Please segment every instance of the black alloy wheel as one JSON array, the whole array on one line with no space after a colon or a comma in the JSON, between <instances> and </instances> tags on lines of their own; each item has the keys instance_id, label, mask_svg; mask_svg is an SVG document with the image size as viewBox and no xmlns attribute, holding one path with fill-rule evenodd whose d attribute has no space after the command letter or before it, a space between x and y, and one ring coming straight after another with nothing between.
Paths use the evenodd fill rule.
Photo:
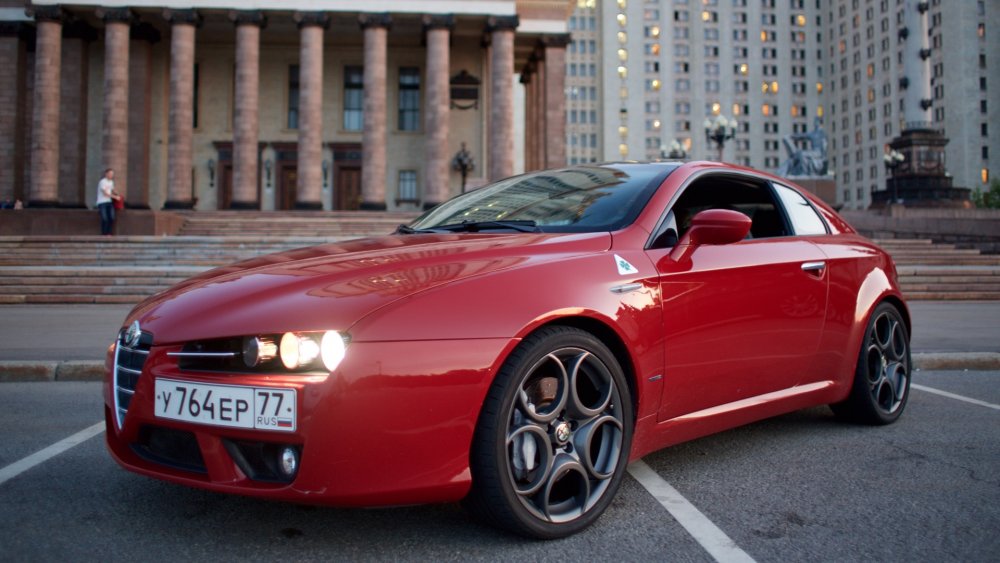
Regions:
<instances>
[{"instance_id":1,"label":"black alloy wheel","mask_svg":"<svg viewBox=\"0 0 1000 563\"><path fill-rule=\"evenodd\" d=\"M898 309L890 303L881 303L875 309L869 321L860 351L851 393L845 401L830 406L839 417L851 421L875 425L889 424L897 420L905 408L908 399L911 379L911 359L909 334L905 323Z\"/></svg>"},{"instance_id":2,"label":"black alloy wheel","mask_svg":"<svg viewBox=\"0 0 1000 563\"><path fill-rule=\"evenodd\" d=\"M609 349L592 334L572 327L547 327L525 339L507 359L488 395L477 426L471 454L473 487L464 504L488 523L532 538L551 539L568 536L590 526L609 505L622 481L628 459L634 422L631 395L621 367Z\"/></svg>"}]
</instances>

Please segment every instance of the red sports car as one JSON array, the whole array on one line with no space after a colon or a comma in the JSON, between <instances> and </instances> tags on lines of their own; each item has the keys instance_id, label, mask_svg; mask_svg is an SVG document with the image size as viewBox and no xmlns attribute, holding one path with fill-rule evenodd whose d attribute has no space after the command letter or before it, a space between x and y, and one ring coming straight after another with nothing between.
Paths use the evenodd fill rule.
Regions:
<instances>
[{"instance_id":1,"label":"red sports car","mask_svg":"<svg viewBox=\"0 0 1000 563\"><path fill-rule=\"evenodd\" d=\"M280 500L348 506L395 505L461 500L484 520L520 534L544 538L565 537L593 523L612 501L629 462L660 448L794 410L828 403L839 417L870 424L892 423L906 406L910 381L910 319L890 256L856 232L828 206L785 180L753 170L710 162L580 165L516 176L454 198L389 235L274 254L211 271L144 301L130 313L108 355L105 393L108 447L119 464L137 473L204 489Z\"/></svg>"}]
</instances>

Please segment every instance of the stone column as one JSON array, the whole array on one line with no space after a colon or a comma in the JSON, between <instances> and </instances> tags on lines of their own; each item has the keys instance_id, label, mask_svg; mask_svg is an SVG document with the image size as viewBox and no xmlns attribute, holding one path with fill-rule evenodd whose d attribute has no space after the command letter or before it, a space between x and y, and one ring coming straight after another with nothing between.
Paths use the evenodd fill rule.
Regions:
<instances>
[{"instance_id":1,"label":"stone column","mask_svg":"<svg viewBox=\"0 0 1000 563\"><path fill-rule=\"evenodd\" d=\"M150 159L152 108L152 87L153 45L161 40L160 33L150 23L142 22L131 27L130 37L128 121L129 119L128 170L129 174L128 181L130 196L125 202L127 208L149 209Z\"/></svg>"},{"instance_id":2,"label":"stone column","mask_svg":"<svg viewBox=\"0 0 1000 563\"><path fill-rule=\"evenodd\" d=\"M547 68L543 53L539 52L536 56L536 70L533 78L535 83L534 101L535 105L535 121L531 124L536 141L534 158L536 170L544 169L547 158L547 128L546 93L545 89L547 73Z\"/></svg>"},{"instance_id":3,"label":"stone column","mask_svg":"<svg viewBox=\"0 0 1000 563\"><path fill-rule=\"evenodd\" d=\"M535 141L532 128L535 118L535 112L534 101L532 96L534 87L533 68L533 61L529 60L528 64L522 69L520 81L524 88L525 94L525 116L524 133L525 137L524 150L524 164L526 173L535 169L533 154Z\"/></svg>"},{"instance_id":4,"label":"stone column","mask_svg":"<svg viewBox=\"0 0 1000 563\"><path fill-rule=\"evenodd\" d=\"M525 88L525 123L524 127L525 143L525 171L537 170L540 166L538 155L539 148L541 141L538 136L538 122L541 118L540 114L539 93L539 85L538 60L536 56L532 55L522 72L521 80Z\"/></svg>"},{"instance_id":5,"label":"stone column","mask_svg":"<svg viewBox=\"0 0 1000 563\"><path fill-rule=\"evenodd\" d=\"M454 17L450 15L426 15L423 20L426 37L426 62L425 131L425 161L424 208L428 209L448 199L449 195L449 177L450 163L449 146L450 104L450 34L454 24Z\"/></svg>"},{"instance_id":6,"label":"stone column","mask_svg":"<svg viewBox=\"0 0 1000 563\"><path fill-rule=\"evenodd\" d=\"M259 134L259 65L260 31L266 23L266 18L261 11L233 11L229 16L236 26L236 74L234 100L235 106L233 128L234 133L233 150L233 176L232 195L230 207L234 209L259 209L258 150Z\"/></svg>"},{"instance_id":7,"label":"stone column","mask_svg":"<svg viewBox=\"0 0 1000 563\"><path fill-rule=\"evenodd\" d=\"M25 150L26 106L27 46L35 44L35 27L26 22L0 22L0 201L23 199Z\"/></svg>"},{"instance_id":8,"label":"stone column","mask_svg":"<svg viewBox=\"0 0 1000 563\"><path fill-rule=\"evenodd\" d=\"M28 205L32 207L53 207L58 205L59 149L59 123L61 92L61 57L64 14L59 6L33 8L37 29L35 59L34 105L30 154L31 164L31 180Z\"/></svg>"},{"instance_id":9,"label":"stone column","mask_svg":"<svg viewBox=\"0 0 1000 563\"><path fill-rule=\"evenodd\" d=\"M301 44L299 79L300 92L299 97L297 189L295 207L299 209L322 210L322 95L324 30L329 26L329 16L323 12L298 12L294 17L300 28Z\"/></svg>"},{"instance_id":10,"label":"stone column","mask_svg":"<svg viewBox=\"0 0 1000 563\"><path fill-rule=\"evenodd\" d=\"M59 198L60 207L84 208L95 203L86 196L87 188L94 189L97 179L88 179L86 172L88 117L90 44L98 39L97 30L81 20L75 19L65 24L63 32L60 124L59 175Z\"/></svg>"},{"instance_id":11,"label":"stone column","mask_svg":"<svg viewBox=\"0 0 1000 563\"><path fill-rule=\"evenodd\" d=\"M519 22L517 16L491 16L487 21L487 30L490 36L491 100L488 127L489 165L489 180L494 181L513 175L513 153L514 149L513 124L514 31Z\"/></svg>"},{"instance_id":12,"label":"stone column","mask_svg":"<svg viewBox=\"0 0 1000 563\"><path fill-rule=\"evenodd\" d=\"M168 182L164 209L190 209L194 206L192 181L193 153L194 70L196 42L196 28L201 24L201 16L196 10L166 10L164 16L171 24L171 39L169 99Z\"/></svg>"},{"instance_id":13,"label":"stone column","mask_svg":"<svg viewBox=\"0 0 1000 563\"><path fill-rule=\"evenodd\" d=\"M564 167L566 163L566 116L565 73L566 47L571 39L568 34L544 36L541 40L545 63L544 88L545 94L544 105L546 129L544 139L545 145L545 160L542 164L542 168Z\"/></svg>"},{"instance_id":14,"label":"stone column","mask_svg":"<svg viewBox=\"0 0 1000 563\"><path fill-rule=\"evenodd\" d=\"M364 32L364 107L362 149L362 210L386 210L387 124L386 92L387 60L387 33L391 23L391 17L387 14L361 14L358 19Z\"/></svg>"},{"instance_id":15,"label":"stone column","mask_svg":"<svg viewBox=\"0 0 1000 563\"><path fill-rule=\"evenodd\" d=\"M128 200L127 188L129 140L128 136L129 70L129 54L130 26L134 19L132 12L127 8L100 9L97 14L105 21L104 97L103 101L102 150L102 171L110 167L115 173L115 190Z\"/></svg>"}]
</instances>

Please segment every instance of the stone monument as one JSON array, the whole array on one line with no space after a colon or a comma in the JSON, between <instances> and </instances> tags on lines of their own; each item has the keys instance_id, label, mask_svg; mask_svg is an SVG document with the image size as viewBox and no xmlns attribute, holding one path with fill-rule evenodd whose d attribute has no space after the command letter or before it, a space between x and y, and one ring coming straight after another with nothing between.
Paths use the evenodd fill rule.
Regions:
<instances>
[{"instance_id":1,"label":"stone monument","mask_svg":"<svg viewBox=\"0 0 1000 563\"><path fill-rule=\"evenodd\" d=\"M777 174L788 178L797 184L815 194L830 205L834 205L836 201L836 185L829 173L828 160L828 147L827 134L823 128L821 119L817 117L814 121L814 127L812 131L805 133L796 133L787 135L781 140L788 154L788 158L778 169ZM796 143L802 141L808 147L800 148Z\"/></svg>"}]
</instances>

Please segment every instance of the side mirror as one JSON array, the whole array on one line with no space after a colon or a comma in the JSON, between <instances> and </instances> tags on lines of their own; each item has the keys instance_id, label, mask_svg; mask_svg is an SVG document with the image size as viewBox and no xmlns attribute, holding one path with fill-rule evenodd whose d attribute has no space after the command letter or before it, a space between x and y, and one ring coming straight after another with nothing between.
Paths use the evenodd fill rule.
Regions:
<instances>
[{"instance_id":1,"label":"side mirror","mask_svg":"<svg viewBox=\"0 0 1000 563\"><path fill-rule=\"evenodd\" d=\"M730 244L743 240L749 232L751 227L751 219L744 214L737 211L722 209L709 209L697 213L692 219L690 227L670 254L671 259L680 262L699 245L723 245Z\"/></svg>"}]
</instances>

